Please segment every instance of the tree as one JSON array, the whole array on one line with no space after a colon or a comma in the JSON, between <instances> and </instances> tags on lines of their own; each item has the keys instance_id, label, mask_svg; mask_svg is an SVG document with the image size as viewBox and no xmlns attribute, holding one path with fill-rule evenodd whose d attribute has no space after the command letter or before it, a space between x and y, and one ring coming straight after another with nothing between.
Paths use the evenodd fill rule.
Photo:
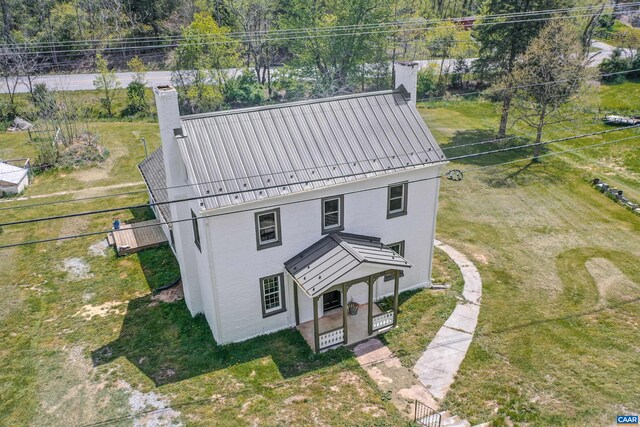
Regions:
<instances>
[{"instance_id":1,"label":"tree","mask_svg":"<svg viewBox=\"0 0 640 427\"><path fill-rule=\"evenodd\" d=\"M512 73L503 80L502 85L510 87L515 95L517 116L517 120L521 120L536 130L535 144L540 144L544 126L562 121L562 108L578 97L590 72L587 68L587 59L583 52L581 42L576 27L566 22L551 21L530 44L525 53L516 60ZM536 145L534 151L534 160L538 159L542 145Z\"/></svg>"},{"instance_id":2,"label":"tree","mask_svg":"<svg viewBox=\"0 0 640 427\"><path fill-rule=\"evenodd\" d=\"M469 33L459 25L449 21L444 21L428 29L426 35L427 48L431 56L441 59L439 70L438 85L442 88L442 80L445 63L447 59L464 57L468 50L467 43L472 43L469 37Z\"/></svg>"},{"instance_id":3,"label":"tree","mask_svg":"<svg viewBox=\"0 0 640 427\"><path fill-rule=\"evenodd\" d=\"M270 32L276 19L277 0L234 0L227 5L237 18L237 25L243 33L246 63L246 67L251 67L255 73L257 81L262 85L266 85L270 97L272 92L271 66L278 47L270 40L272 36Z\"/></svg>"},{"instance_id":4,"label":"tree","mask_svg":"<svg viewBox=\"0 0 640 427\"><path fill-rule=\"evenodd\" d=\"M239 46L237 41L229 36L229 28L219 27L209 12L199 12L194 15L194 20L183 32L183 39L177 49L172 78L180 94L183 107L192 113L218 109L222 106L224 87L230 74L230 69L238 64L238 56Z\"/></svg>"},{"instance_id":5,"label":"tree","mask_svg":"<svg viewBox=\"0 0 640 427\"><path fill-rule=\"evenodd\" d=\"M149 105L146 95L146 76L147 68L143 61L138 56L134 56L127 64L134 74L134 77L127 87L127 95L128 105L124 112L127 115L134 115L138 113L144 112L148 109Z\"/></svg>"},{"instance_id":6,"label":"tree","mask_svg":"<svg viewBox=\"0 0 640 427\"><path fill-rule=\"evenodd\" d=\"M293 57L292 65L303 69L307 77L314 80L314 92L320 96L327 96L337 93L351 92L361 77L362 65L377 59L378 53L386 51L388 40L384 33L354 29L335 31L335 27L374 24L390 20L390 0L281 0L281 8L286 11L279 23L280 27L297 31L288 44L288 49ZM326 36L327 32L334 32L334 36Z\"/></svg>"},{"instance_id":7,"label":"tree","mask_svg":"<svg viewBox=\"0 0 640 427\"><path fill-rule=\"evenodd\" d=\"M479 57L474 64L475 71L484 79L491 83L501 80L506 75L510 74L519 55L524 53L532 39L536 37L545 24L545 20L533 21L529 16L517 19L505 17L485 22L480 18L474 28L474 37L480 44ZM569 7L573 4L573 0L483 0L479 12L479 16L527 12L565 7ZM513 94L509 89L502 92L494 92L495 96L502 102L500 123L498 137L503 138L506 132Z\"/></svg>"},{"instance_id":8,"label":"tree","mask_svg":"<svg viewBox=\"0 0 640 427\"><path fill-rule=\"evenodd\" d=\"M94 86L97 90L101 91L103 96L100 100L102 105L105 109L109 118L113 116L112 108L113 100L115 96L116 89L120 87L120 83L117 78L115 71L109 68L107 60L98 53L96 56L96 64L98 75L93 82Z\"/></svg>"}]
</instances>

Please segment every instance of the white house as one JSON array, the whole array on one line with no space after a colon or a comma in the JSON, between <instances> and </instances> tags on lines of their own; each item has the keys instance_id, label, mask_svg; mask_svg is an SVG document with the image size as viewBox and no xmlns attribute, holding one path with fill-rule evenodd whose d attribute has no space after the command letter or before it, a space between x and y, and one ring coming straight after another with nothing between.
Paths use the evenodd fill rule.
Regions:
<instances>
[{"instance_id":1,"label":"white house","mask_svg":"<svg viewBox=\"0 0 640 427\"><path fill-rule=\"evenodd\" d=\"M0 196L7 194L18 194L25 190L29 183L28 169L15 166L4 162L0 162Z\"/></svg>"},{"instance_id":2,"label":"white house","mask_svg":"<svg viewBox=\"0 0 640 427\"><path fill-rule=\"evenodd\" d=\"M350 344L393 326L396 321L398 291L429 285L440 174L446 159L415 107L417 63L396 64L396 90L186 116L179 116L177 93L170 85L154 88L163 147L139 165L160 218L169 224L165 230L180 264L186 303L192 314L204 313L217 343L227 343L297 326L315 351L346 343ZM373 301L391 294L394 308L382 312ZM348 315L346 305L351 301L361 304L357 315Z\"/></svg>"}]
</instances>

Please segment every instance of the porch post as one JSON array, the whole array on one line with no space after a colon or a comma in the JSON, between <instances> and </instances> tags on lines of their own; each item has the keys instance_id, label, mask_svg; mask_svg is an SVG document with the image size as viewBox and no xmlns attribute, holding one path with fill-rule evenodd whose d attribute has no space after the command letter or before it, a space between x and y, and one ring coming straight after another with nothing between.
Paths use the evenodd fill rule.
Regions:
<instances>
[{"instance_id":1,"label":"porch post","mask_svg":"<svg viewBox=\"0 0 640 427\"><path fill-rule=\"evenodd\" d=\"M398 308L399 296L398 298L399 292L399 282L400 272L399 270L395 270L394 275L394 311L393 324L394 328L397 324Z\"/></svg>"},{"instance_id":2,"label":"porch post","mask_svg":"<svg viewBox=\"0 0 640 427\"><path fill-rule=\"evenodd\" d=\"M373 335L373 323L372 319L373 315L373 283L372 276L367 277L368 291L368 335Z\"/></svg>"},{"instance_id":3,"label":"porch post","mask_svg":"<svg viewBox=\"0 0 640 427\"><path fill-rule=\"evenodd\" d=\"M297 285L294 281L293 286L294 307L295 312L295 316L296 326L300 325L299 313L298 292Z\"/></svg>"},{"instance_id":4,"label":"porch post","mask_svg":"<svg viewBox=\"0 0 640 427\"><path fill-rule=\"evenodd\" d=\"M342 286L343 308L343 323L344 335L343 342L346 346L348 343L348 320L347 293L348 289L345 283Z\"/></svg>"},{"instance_id":5,"label":"porch post","mask_svg":"<svg viewBox=\"0 0 640 427\"><path fill-rule=\"evenodd\" d=\"M315 352L319 352L319 331L318 310L318 303L319 297L314 297L313 300L314 323L314 330Z\"/></svg>"}]
</instances>

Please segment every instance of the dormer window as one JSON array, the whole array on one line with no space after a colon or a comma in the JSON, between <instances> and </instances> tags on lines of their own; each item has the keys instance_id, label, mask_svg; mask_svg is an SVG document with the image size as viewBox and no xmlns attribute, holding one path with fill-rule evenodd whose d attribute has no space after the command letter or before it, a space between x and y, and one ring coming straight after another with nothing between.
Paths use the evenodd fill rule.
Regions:
<instances>
[{"instance_id":1,"label":"dormer window","mask_svg":"<svg viewBox=\"0 0 640 427\"><path fill-rule=\"evenodd\" d=\"M338 196L322 198L322 234L326 234L332 232L344 230L344 214L343 203L344 199L342 195Z\"/></svg>"}]
</instances>

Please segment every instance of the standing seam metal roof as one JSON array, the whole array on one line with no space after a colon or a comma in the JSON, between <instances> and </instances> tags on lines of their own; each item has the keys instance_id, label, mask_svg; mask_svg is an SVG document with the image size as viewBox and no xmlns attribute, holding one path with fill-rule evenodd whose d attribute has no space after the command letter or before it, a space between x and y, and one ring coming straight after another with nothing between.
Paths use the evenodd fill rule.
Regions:
<instances>
[{"instance_id":1,"label":"standing seam metal roof","mask_svg":"<svg viewBox=\"0 0 640 427\"><path fill-rule=\"evenodd\" d=\"M403 257L381 243L379 238L345 233L336 233L326 236L285 263L285 268L299 286L310 296L318 296L332 286L340 283L343 277L364 263L380 265L380 271L391 269L403 269L412 267L412 264Z\"/></svg>"},{"instance_id":2,"label":"standing seam metal roof","mask_svg":"<svg viewBox=\"0 0 640 427\"><path fill-rule=\"evenodd\" d=\"M404 169L445 161L445 156L414 106L410 105L400 92L386 91L308 101L182 117L183 136L177 139L190 179L198 194L207 197L202 199L204 209L213 209L379 175ZM243 193L230 195L223 194L238 191Z\"/></svg>"},{"instance_id":3,"label":"standing seam metal roof","mask_svg":"<svg viewBox=\"0 0 640 427\"><path fill-rule=\"evenodd\" d=\"M155 202L166 202L168 199L168 194L162 147L160 147L138 165L140 171L152 197ZM164 222L171 223L171 216L169 204L165 203L164 204L156 205ZM169 228L173 225L169 223Z\"/></svg>"}]
</instances>

